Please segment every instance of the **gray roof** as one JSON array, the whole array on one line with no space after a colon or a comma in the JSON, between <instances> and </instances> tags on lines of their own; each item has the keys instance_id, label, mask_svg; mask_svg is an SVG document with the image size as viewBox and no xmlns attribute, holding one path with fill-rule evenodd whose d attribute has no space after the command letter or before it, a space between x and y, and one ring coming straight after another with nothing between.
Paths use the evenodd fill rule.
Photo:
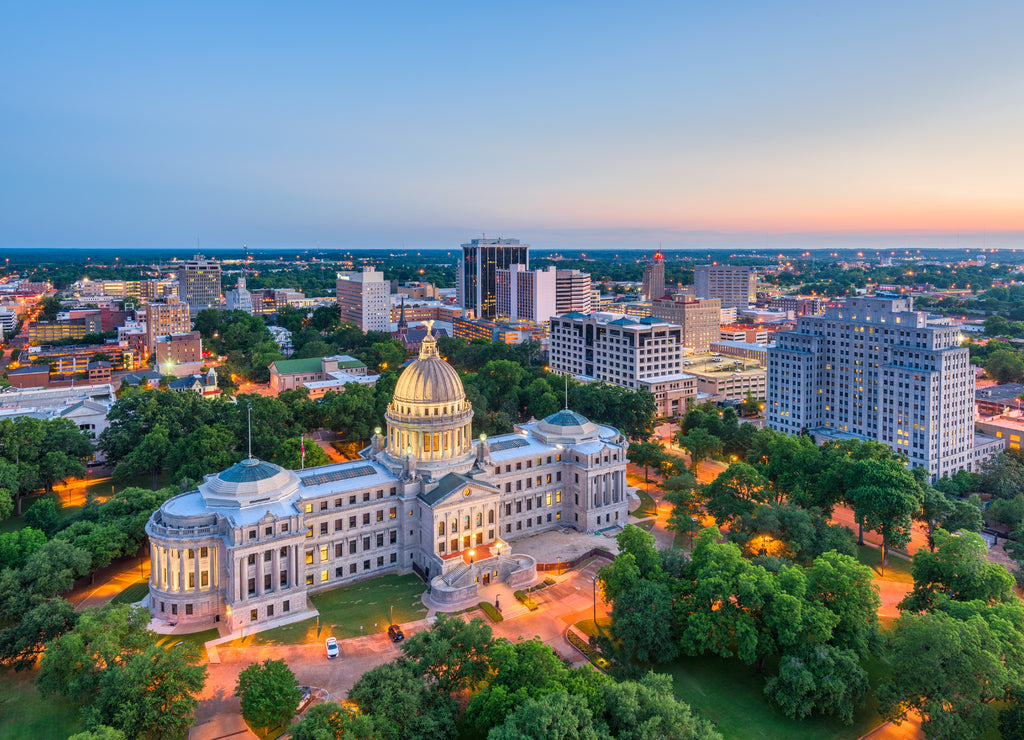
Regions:
<instances>
[{"instance_id":1,"label":"gray roof","mask_svg":"<svg viewBox=\"0 0 1024 740\"><path fill-rule=\"evenodd\" d=\"M582 426L590 422L584 416L576 412L567 409L563 409L552 414L543 420L549 424L560 426L571 426L575 425Z\"/></svg>"},{"instance_id":2,"label":"gray roof","mask_svg":"<svg viewBox=\"0 0 1024 740\"><path fill-rule=\"evenodd\" d=\"M494 486L458 473L449 473L440 479L436 488L428 492L422 492L417 496L429 506L434 505L453 493L467 486L475 486L494 491L501 490Z\"/></svg>"},{"instance_id":3,"label":"gray roof","mask_svg":"<svg viewBox=\"0 0 1024 740\"><path fill-rule=\"evenodd\" d=\"M1009 383L998 385L985 387L976 390L976 400L1010 401L1014 400L1024 392L1024 384L1016 383Z\"/></svg>"}]
</instances>

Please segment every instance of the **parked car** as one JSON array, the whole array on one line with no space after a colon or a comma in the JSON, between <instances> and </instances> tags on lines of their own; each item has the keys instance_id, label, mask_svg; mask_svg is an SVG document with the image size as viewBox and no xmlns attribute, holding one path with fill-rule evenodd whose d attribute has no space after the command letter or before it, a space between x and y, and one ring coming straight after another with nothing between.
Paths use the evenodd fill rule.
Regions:
<instances>
[{"instance_id":1,"label":"parked car","mask_svg":"<svg viewBox=\"0 0 1024 740\"><path fill-rule=\"evenodd\" d=\"M334 658L339 656L339 648L337 640L335 637L328 637L326 640L326 650L328 658Z\"/></svg>"},{"instance_id":2,"label":"parked car","mask_svg":"<svg viewBox=\"0 0 1024 740\"><path fill-rule=\"evenodd\" d=\"M392 642L398 643L404 640L405 638L403 631L398 625L389 625L387 633Z\"/></svg>"}]
</instances>

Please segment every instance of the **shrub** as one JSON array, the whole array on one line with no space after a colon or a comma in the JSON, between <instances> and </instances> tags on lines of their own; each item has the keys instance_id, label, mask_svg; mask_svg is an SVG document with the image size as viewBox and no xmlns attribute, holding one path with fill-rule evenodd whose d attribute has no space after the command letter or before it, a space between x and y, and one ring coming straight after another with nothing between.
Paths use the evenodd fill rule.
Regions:
<instances>
[{"instance_id":1,"label":"shrub","mask_svg":"<svg viewBox=\"0 0 1024 740\"><path fill-rule=\"evenodd\" d=\"M494 605L489 602L479 602L479 608L483 610L486 615L494 622L498 622L503 621L503 616Z\"/></svg>"},{"instance_id":2,"label":"shrub","mask_svg":"<svg viewBox=\"0 0 1024 740\"><path fill-rule=\"evenodd\" d=\"M548 586L555 585L556 582L551 578L546 578L544 581L544 585Z\"/></svg>"},{"instance_id":3,"label":"shrub","mask_svg":"<svg viewBox=\"0 0 1024 740\"><path fill-rule=\"evenodd\" d=\"M571 630L567 632L567 640L577 649L596 667L603 672L607 672L611 664L605 657L601 655L595 647L582 639Z\"/></svg>"},{"instance_id":4,"label":"shrub","mask_svg":"<svg viewBox=\"0 0 1024 740\"><path fill-rule=\"evenodd\" d=\"M531 611L538 609L538 605L525 593L520 590L514 592L515 598L526 606Z\"/></svg>"}]
</instances>

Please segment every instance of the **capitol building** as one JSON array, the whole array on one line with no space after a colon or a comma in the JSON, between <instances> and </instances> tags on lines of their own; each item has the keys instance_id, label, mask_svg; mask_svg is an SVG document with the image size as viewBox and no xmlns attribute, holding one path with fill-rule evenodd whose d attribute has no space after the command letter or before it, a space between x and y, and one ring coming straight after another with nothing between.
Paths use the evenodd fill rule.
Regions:
<instances>
[{"instance_id":1,"label":"capitol building","mask_svg":"<svg viewBox=\"0 0 1024 740\"><path fill-rule=\"evenodd\" d=\"M377 432L359 460L294 471L251 457L205 480L198 489L167 500L147 523L151 558L149 608L154 619L206 628L214 622L226 622L232 630L293 618L307 611L307 595L383 574L416 571L431 585L431 599L455 607L475 602L476 587L500 580L516 589L537 579L536 564L529 555L515 552L515 539L566 526L586 533L624 526L627 520L626 471L627 439L615 428L595 424L566 408L544 419L516 425L513 433L491 438L472 439L473 412L457 372L438 354L435 338L427 333L419 356L401 374L386 414L387 429Z\"/></svg>"}]
</instances>

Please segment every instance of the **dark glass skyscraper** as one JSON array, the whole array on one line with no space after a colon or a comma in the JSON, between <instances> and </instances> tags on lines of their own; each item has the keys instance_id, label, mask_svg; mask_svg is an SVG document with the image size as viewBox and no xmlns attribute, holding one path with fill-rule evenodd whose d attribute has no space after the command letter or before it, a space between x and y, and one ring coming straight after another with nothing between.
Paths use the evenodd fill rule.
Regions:
<instances>
[{"instance_id":1,"label":"dark glass skyscraper","mask_svg":"<svg viewBox=\"0 0 1024 740\"><path fill-rule=\"evenodd\" d=\"M460 307L473 310L478 318L493 319L497 316L496 306L497 269L508 269L513 264L528 265L529 244L520 244L519 239L499 239L482 238L472 239L470 243L461 245L463 251L457 276L457 296Z\"/></svg>"}]
</instances>

